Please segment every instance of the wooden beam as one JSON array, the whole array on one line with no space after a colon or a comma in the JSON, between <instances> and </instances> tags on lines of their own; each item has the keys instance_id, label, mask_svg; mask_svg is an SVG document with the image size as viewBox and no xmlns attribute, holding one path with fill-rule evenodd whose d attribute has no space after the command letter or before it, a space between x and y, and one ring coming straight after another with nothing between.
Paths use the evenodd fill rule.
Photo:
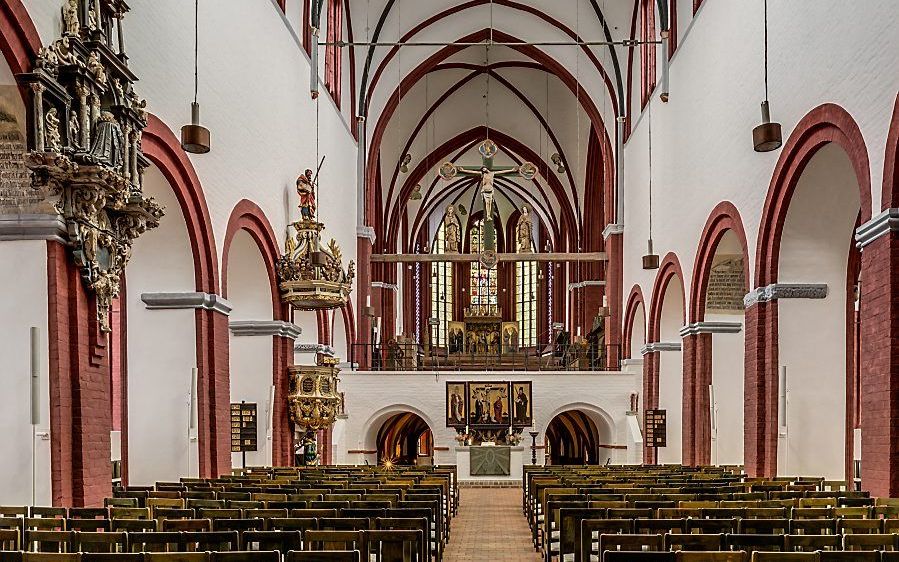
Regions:
<instances>
[{"instance_id":1,"label":"wooden beam","mask_svg":"<svg viewBox=\"0 0 899 562\"><path fill-rule=\"evenodd\" d=\"M565 262L596 261L607 261L607 256L605 252L581 252L579 253L498 253L497 257L500 262L534 261L543 262ZM374 254L370 257L372 262L385 263L419 263L442 262L478 262L480 257L476 254Z\"/></svg>"}]
</instances>

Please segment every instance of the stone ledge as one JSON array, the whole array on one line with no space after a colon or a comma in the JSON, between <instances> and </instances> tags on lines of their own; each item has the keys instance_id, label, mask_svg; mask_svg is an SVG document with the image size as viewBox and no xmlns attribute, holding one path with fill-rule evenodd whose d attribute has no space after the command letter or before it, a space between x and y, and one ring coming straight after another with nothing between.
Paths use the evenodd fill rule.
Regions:
<instances>
[{"instance_id":1,"label":"stone ledge","mask_svg":"<svg viewBox=\"0 0 899 562\"><path fill-rule=\"evenodd\" d=\"M245 321L231 321L229 324L230 331L235 336L277 336L295 340L301 335L302 329L298 326L292 323L284 321L263 321L247 320Z\"/></svg>"},{"instance_id":2,"label":"stone ledge","mask_svg":"<svg viewBox=\"0 0 899 562\"><path fill-rule=\"evenodd\" d=\"M458 484L460 488L522 488L522 480L460 480Z\"/></svg>"},{"instance_id":3,"label":"stone ledge","mask_svg":"<svg viewBox=\"0 0 899 562\"><path fill-rule=\"evenodd\" d=\"M43 214L12 214L8 215L0 215L0 241L25 240L51 240L66 244L67 235L66 225L59 215Z\"/></svg>"},{"instance_id":4,"label":"stone ledge","mask_svg":"<svg viewBox=\"0 0 899 562\"><path fill-rule=\"evenodd\" d=\"M204 292L185 292L183 293L142 293L141 299L149 310L164 309L200 309L211 310L226 315L230 314L233 307L230 302L218 295Z\"/></svg>"}]
</instances>

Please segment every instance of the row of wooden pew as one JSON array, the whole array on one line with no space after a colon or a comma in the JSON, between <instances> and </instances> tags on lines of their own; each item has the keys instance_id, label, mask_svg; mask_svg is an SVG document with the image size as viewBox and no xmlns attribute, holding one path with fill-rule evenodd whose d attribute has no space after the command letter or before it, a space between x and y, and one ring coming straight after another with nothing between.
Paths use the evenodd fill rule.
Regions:
<instances>
[{"instance_id":1,"label":"row of wooden pew","mask_svg":"<svg viewBox=\"0 0 899 562\"><path fill-rule=\"evenodd\" d=\"M254 560L308 560L304 552L335 552L339 559L367 559L388 562L439 562L450 535L451 521L459 507L455 468L383 471L360 467L318 467L314 469L252 469L217 479L192 479L118 488L102 507L0 506L0 560L80 560L101 562L103 556L122 562L156 559L158 554L172 555L167 560L190 562L239 562L239 554Z\"/></svg>"},{"instance_id":2,"label":"row of wooden pew","mask_svg":"<svg viewBox=\"0 0 899 562\"><path fill-rule=\"evenodd\" d=\"M675 551L717 552L726 555L741 551L747 560L755 552L799 553L832 552L863 557L899 549L899 499L871 498L864 492L846 490L846 485L812 477L765 479L748 478L739 468L663 466L622 467L525 466L521 506L531 528L534 547L549 562L556 560L581 562L618 557L618 553L670 554Z\"/></svg>"}]
</instances>

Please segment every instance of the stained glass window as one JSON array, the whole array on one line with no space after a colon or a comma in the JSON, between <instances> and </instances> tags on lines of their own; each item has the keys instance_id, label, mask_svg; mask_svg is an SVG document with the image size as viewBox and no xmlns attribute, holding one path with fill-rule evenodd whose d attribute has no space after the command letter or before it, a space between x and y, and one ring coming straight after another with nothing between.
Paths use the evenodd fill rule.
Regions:
<instances>
[{"instance_id":1,"label":"stained glass window","mask_svg":"<svg viewBox=\"0 0 899 562\"><path fill-rule=\"evenodd\" d=\"M433 334L433 345L438 346L447 346L447 339L448 323L452 321L453 309L453 270L451 262L431 262L431 318L438 319L438 325ZM431 254L443 254L445 249L444 226L441 222L433 243Z\"/></svg>"},{"instance_id":2,"label":"stained glass window","mask_svg":"<svg viewBox=\"0 0 899 562\"><path fill-rule=\"evenodd\" d=\"M486 268L479 262L471 262L470 289L470 305L491 305L496 306L498 302L497 279L497 267ZM484 219L479 219L472 227L469 233L470 241L470 249L472 254L478 254L483 250L484 238Z\"/></svg>"},{"instance_id":3,"label":"stained glass window","mask_svg":"<svg viewBox=\"0 0 899 562\"><path fill-rule=\"evenodd\" d=\"M516 269L516 319L519 324L519 342L522 347L532 347L537 345L537 287L538 265L536 261L520 261L515 263Z\"/></svg>"}]
</instances>

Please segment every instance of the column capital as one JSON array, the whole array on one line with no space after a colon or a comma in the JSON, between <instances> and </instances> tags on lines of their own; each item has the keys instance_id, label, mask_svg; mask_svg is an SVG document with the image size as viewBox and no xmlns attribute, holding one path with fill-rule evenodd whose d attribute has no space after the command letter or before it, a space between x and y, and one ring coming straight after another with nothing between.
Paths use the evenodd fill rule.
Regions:
<instances>
[{"instance_id":1,"label":"column capital","mask_svg":"<svg viewBox=\"0 0 899 562\"><path fill-rule=\"evenodd\" d=\"M216 294L201 292L174 292L170 293L142 293L141 299L149 310L162 309L201 309L213 311L228 316L233 308L230 302Z\"/></svg>"},{"instance_id":2,"label":"column capital","mask_svg":"<svg viewBox=\"0 0 899 562\"><path fill-rule=\"evenodd\" d=\"M609 223L604 229L602 233L603 239L606 240L613 235L620 235L624 233L624 225L619 223Z\"/></svg>"},{"instance_id":3,"label":"column capital","mask_svg":"<svg viewBox=\"0 0 899 562\"><path fill-rule=\"evenodd\" d=\"M376 237L375 231L373 227L364 225L357 225L356 232L357 238L366 238L373 245L375 241Z\"/></svg>"},{"instance_id":4,"label":"column capital","mask_svg":"<svg viewBox=\"0 0 899 562\"><path fill-rule=\"evenodd\" d=\"M664 351L682 351L682 342L652 342L644 345L641 349L641 355L645 356L652 353Z\"/></svg>"},{"instance_id":5,"label":"column capital","mask_svg":"<svg viewBox=\"0 0 899 562\"><path fill-rule=\"evenodd\" d=\"M740 333L742 330L742 323L738 322L696 322L684 326L679 332L682 338L705 333Z\"/></svg>"},{"instance_id":6,"label":"column capital","mask_svg":"<svg viewBox=\"0 0 899 562\"><path fill-rule=\"evenodd\" d=\"M229 322L229 328L232 334L237 337L242 336L273 336L284 337L295 341L302 333L301 327L290 322L275 320L245 320L243 321L233 321Z\"/></svg>"},{"instance_id":7,"label":"column capital","mask_svg":"<svg viewBox=\"0 0 899 562\"><path fill-rule=\"evenodd\" d=\"M0 241L15 240L49 240L59 242L63 244L67 243L67 232L65 223L59 215L49 214L15 214L0 216Z\"/></svg>"},{"instance_id":8,"label":"column capital","mask_svg":"<svg viewBox=\"0 0 899 562\"><path fill-rule=\"evenodd\" d=\"M861 249L890 232L894 232L899 231L899 208L888 208L879 213L870 220L857 228L855 232L855 238L857 247Z\"/></svg>"}]
</instances>

